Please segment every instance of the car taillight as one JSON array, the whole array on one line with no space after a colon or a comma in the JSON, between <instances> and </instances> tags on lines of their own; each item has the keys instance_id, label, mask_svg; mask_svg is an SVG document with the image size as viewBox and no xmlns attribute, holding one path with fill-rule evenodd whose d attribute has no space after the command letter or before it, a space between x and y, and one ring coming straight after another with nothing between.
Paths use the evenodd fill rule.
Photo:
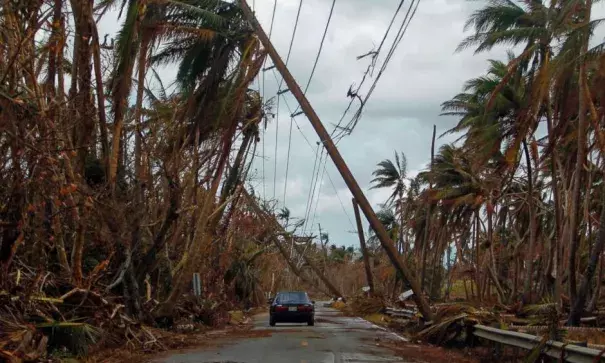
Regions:
<instances>
[{"instance_id":1,"label":"car taillight","mask_svg":"<svg viewBox=\"0 0 605 363\"><path fill-rule=\"evenodd\" d=\"M301 311L312 311L312 306L310 305L300 305L299 307L298 305L298 310Z\"/></svg>"},{"instance_id":2,"label":"car taillight","mask_svg":"<svg viewBox=\"0 0 605 363\"><path fill-rule=\"evenodd\" d=\"M279 312L282 311L287 311L287 307L285 307L281 305L277 305L275 308L275 310Z\"/></svg>"}]
</instances>

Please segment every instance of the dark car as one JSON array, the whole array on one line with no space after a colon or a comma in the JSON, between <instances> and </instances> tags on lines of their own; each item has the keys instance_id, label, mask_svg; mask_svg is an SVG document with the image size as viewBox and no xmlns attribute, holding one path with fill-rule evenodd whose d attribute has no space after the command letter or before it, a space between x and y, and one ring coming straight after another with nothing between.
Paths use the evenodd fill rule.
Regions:
<instances>
[{"instance_id":1,"label":"dark car","mask_svg":"<svg viewBox=\"0 0 605 363\"><path fill-rule=\"evenodd\" d=\"M306 292L278 292L270 306L270 325L274 327L276 323L286 322L291 323L306 323L310 326L314 326L314 301L311 301Z\"/></svg>"}]
</instances>

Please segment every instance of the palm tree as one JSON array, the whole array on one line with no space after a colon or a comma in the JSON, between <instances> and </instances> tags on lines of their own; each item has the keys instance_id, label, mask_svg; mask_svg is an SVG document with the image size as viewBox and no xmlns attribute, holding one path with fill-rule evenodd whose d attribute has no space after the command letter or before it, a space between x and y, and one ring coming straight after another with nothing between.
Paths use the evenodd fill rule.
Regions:
<instances>
[{"instance_id":1,"label":"palm tree","mask_svg":"<svg viewBox=\"0 0 605 363\"><path fill-rule=\"evenodd\" d=\"M372 189L385 188L391 188L392 192L386 202L387 206L395 205L395 209L399 216L399 227L403 226L404 222L404 218L403 197L406 191L407 169L407 160L403 152L399 153L395 152L395 162L389 159L385 159L377 164L378 168L371 174L375 177L371 182L373 184ZM397 237L399 251L403 252L404 242L403 232L400 227Z\"/></svg>"},{"instance_id":2,"label":"palm tree","mask_svg":"<svg viewBox=\"0 0 605 363\"><path fill-rule=\"evenodd\" d=\"M386 207L386 205L382 205L382 209L378 210L376 214L379 220L385 228L388 234L391 239L395 240L399 232L399 227L396 216L391 208ZM368 239L368 246L375 252L380 245L378 237L370 226L369 231L370 236Z\"/></svg>"},{"instance_id":3,"label":"palm tree","mask_svg":"<svg viewBox=\"0 0 605 363\"><path fill-rule=\"evenodd\" d=\"M228 3L221 1L212 4L202 0L175 0L168 3L149 3L145 0L122 0L121 10L127 6L125 19L117 39L116 67L112 81L112 104L114 116L114 124L112 148L112 154L110 160L109 179L114 183L119 158L120 140L130 92L135 63L139 64L138 84L134 117L135 124L139 124L146 70L150 60L152 46L161 42L183 42L187 39L195 39L209 48L208 44L218 32L222 32L227 20L218 12ZM187 59L177 52L171 60L181 59L181 63L187 63L191 61L191 56ZM108 7L114 4L116 0L104 2L103 6ZM199 67L203 64L207 67L209 63L200 62ZM141 148L139 139L137 150ZM139 137L139 129L135 136Z\"/></svg>"}]
</instances>

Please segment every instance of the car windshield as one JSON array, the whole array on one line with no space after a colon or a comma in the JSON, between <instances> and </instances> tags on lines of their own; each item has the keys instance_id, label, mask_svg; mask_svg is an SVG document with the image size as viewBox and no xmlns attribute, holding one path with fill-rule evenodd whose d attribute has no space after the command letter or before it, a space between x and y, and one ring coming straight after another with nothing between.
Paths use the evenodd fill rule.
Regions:
<instances>
[{"instance_id":1,"label":"car windshield","mask_svg":"<svg viewBox=\"0 0 605 363\"><path fill-rule=\"evenodd\" d=\"M285 292L283 293L279 293L277 297L277 302L280 303L308 303L309 301L307 294L303 292Z\"/></svg>"}]
</instances>

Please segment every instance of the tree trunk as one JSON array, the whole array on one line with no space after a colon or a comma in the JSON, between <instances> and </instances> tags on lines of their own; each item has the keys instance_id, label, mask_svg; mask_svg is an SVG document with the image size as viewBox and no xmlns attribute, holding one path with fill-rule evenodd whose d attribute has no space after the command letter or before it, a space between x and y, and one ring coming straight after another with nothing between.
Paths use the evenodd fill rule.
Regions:
<instances>
[{"instance_id":1,"label":"tree trunk","mask_svg":"<svg viewBox=\"0 0 605 363\"><path fill-rule=\"evenodd\" d=\"M86 1L79 1L71 0L71 6L73 13L76 33L75 34L74 56L73 63L76 76L72 75L72 86L70 92L73 102L70 103L75 114L75 120L77 125L73 130L73 147L78 149L78 156L75 168L78 174L84 176L84 167L89 148L93 142L91 130L95 128L94 119L94 105L92 101L91 47L89 43L92 37L92 25L94 21L92 17L92 2Z\"/></svg>"},{"instance_id":2,"label":"tree trunk","mask_svg":"<svg viewBox=\"0 0 605 363\"><path fill-rule=\"evenodd\" d=\"M600 295L602 282L603 278L604 266L603 259L603 255L602 252L599 258L598 268L599 270L596 282L595 290L591 299L591 300L588 305L587 310L589 312L593 312L596 308Z\"/></svg>"},{"instance_id":3,"label":"tree trunk","mask_svg":"<svg viewBox=\"0 0 605 363\"><path fill-rule=\"evenodd\" d=\"M109 161L109 168L108 177L112 190L115 190L118 166L122 149L120 145L127 106L128 96L131 89L135 59L134 58L137 53L140 40L138 37L140 32L139 25L140 19L145 15L139 12L144 11L145 7L144 0L136 0L129 4L126 20L123 26L131 28L127 30L132 34L130 49L123 54L116 68L116 73L113 80L112 98L113 98L112 106L114 115L111 155ZM123 51L123 49L118 49L118 51ZM117 47L120 48L119 42ZM123 152L127 149L124 147Z\"/></svg>"},{"instance_id":4,"label":"tree trunk","mask_svg":"<svg viewBox=\"0 0 605 363\"><path fill-rule=\"evenodd\" d=\"M570 220L568 234L569 256L569 288L571 305L576 306L577 289L576 270L577 266L576 259L579 242L578 230L579 224L578 220L579 216L581 201L581 195L582 177L584 169L586 154L586 139L587 133L586 126L586 96L583 84L586 80L586 67L583 55L580 59L579 84L580 84L579 99L579 109L577 133L577 156L575 165L574 178L572 187ZM573 322L571 315L569 321ZM584 49L583 54L586 54Z\"/></svg>"},{"instance_id":5,"label":"tree trunk","mask_svg":"<svg viewBox=\"0 0 605 363\"><path fill-rule=\"evenodd\" d=\"M603 188L601 202L601 211L599 231L598 239L594 245L591 252L589 262L582 278L579 291L575 300L572 300L572 307L567 324L570 326L578 326L585 307L588 291L598 263L601 254L605 245L605 188Z\"/></svg>"},{"instance_id":6,"label":"tree trunk","mask_svg":"<svg viewBox=\"0 0 605 363\"><path fill-rule=\"evenodd\" d=\"M478 300L481 301L482 297L481 296L482 287L480 270L481 271L480 257L479 222L479 208L475 212L475 225L474 230L475 234L474 238L475 256L475 276Z\"/></svg>"},{"instance_id":7,"label":"tree trunk","mask_svg":"<svg viewBox=\"0 0 605 363\"><path fill-rule=\"evenodd\" d=\"M528 252L526 257L527 271L524 287L522 303L529 303L531 300L531 289L533 281L533 263L536 240L536 220L534 204L533 182L533 178L531 161L526 140L524 138L523 145L527 167L527 175L528 183L527 200L530 220L529 223L529 245Z\"/></svg>"},{"instance_id":8,"label":"tree trunk","mask_svg":"<svg viewBox=\"0 0 605 363\"><path fill-rule=\"evenodd\" d=\"M431 213L432 210L431 205L430 195L427 195L427 201L426 214L424 235L422 248L421 259L421 277L420 281L421 285L421 290L424 291L425 282L426 266L426 254L428 246L429 240L430 229ZM434 125L433 130L431 148L431 160L429 176L429 191L432 192L433 184L432 185L433 179L432 172L433 174L434 154L436 131L436 125Z\"/></svg>"},{"instance_id":9,"label":"tree trunk","mask_svg":"<svg viewBox=\"0 0 605 363\"><path fill-rule=\"evenodd\" d=\"M109 155L109 144L107 130L107 125L105 107L105 99L101 59L98 30L95 22L92 26L93 38L93 53L94 69L96 85L97 108L98 114L101 139L101 144L102 158L106 176L109 169L108 159Z\"/></svg>"},{"instance_id":10,"label":"tree trunk","mask_svg":"<svg viewBox=\"0 0 605 363\"><path fill-rule=\"evenodd\" d=\"M47 78L46 82L47 86L47 92L51 97L56 95L56 91L55 85L57 70L58 66L62 66L58 62L58 53L63 50L60 45L61 43L62 11L63 0L54 0L54 4L51 39L48 60Z\"/></svg>"}]
</instances>

